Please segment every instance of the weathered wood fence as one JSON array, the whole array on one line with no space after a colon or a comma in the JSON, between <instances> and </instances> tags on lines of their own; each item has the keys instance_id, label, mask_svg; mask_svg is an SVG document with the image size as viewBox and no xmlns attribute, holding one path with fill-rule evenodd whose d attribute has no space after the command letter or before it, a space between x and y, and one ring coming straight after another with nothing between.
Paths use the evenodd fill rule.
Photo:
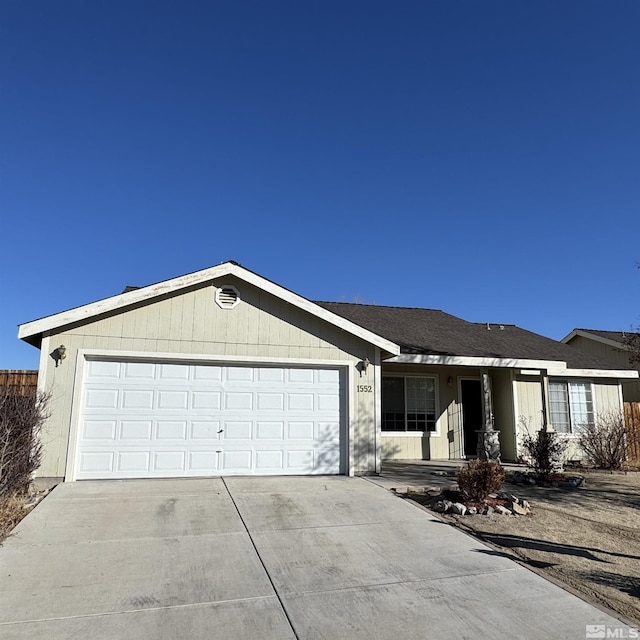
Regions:
<instances>
[{"instance_id":1,"label":"weathered wood fence","mask_svg":"<svg viewBox=\"0 0 640 640\"><path fill-rule=\"evenodd\" d=\"M0 370L0 388L4 393L8 392L12 395L35 395L37 390L38 375L38 371L34 370Z\"/></svg>"},{"instance_id":2,"label":"weathered wood fence","mask_svg":"<svg viewBox=\"0 0 640 640\"><path fill-rule=\"evenodd\" d=\"M640 463L640 402L624 402L624 413L629 445L628 458L628 462Z\"/></svg>"}]
</instances>

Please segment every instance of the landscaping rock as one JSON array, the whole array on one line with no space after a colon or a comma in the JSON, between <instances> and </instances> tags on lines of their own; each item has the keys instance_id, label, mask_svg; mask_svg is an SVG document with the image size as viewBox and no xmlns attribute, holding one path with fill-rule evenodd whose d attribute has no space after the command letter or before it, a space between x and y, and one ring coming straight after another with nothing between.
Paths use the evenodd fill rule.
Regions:
<instances>
[{"instance_id":1,"label":"landscaping rock","mask_svg":"<svg viewBox=\"0 0 640 640\"><path fill-rule=\"evenodd\" d=\"M495 513L499 514L500 515L512 515L512 514L511 510L501 505L497 505L495 508Z\"/></svg>"},{"instance_id":2,"label":"landscaping rock","mask_svg":"<svg viewBox=\"0 0 640 640\"><path fill-rule=\"evenodd\" d=\"M467 510L466 515L475 515L478 513L478 509L475 507L468 507Z\"/></svg>"},{"instance_id":3,"label":"landscaping rock","mask_svg":"<svg viewBox=\"0 0 640 640\"><path fill-rule=\"evenodd\" d=\"M523 505L516 502L512 502L505 505L510 511L516 515L528 515L530 509L523 506Z\"/></svg>"},{"instance_id":4,"label":"landscaping rock","mask_svg":"<svg viewBox=\"0 0 640 640\"><path fill-rule=\"evenodd\" d=\"M433 510L439 513L445 513L449 511L452 507L453 503L447 500L438 500L432 505Z\"/></svg>"},{"instance_id":5,"label":"landscaping rock","mask_svg":"<svg viewBox=\"0 0 640 640\"><path fill-rule=\"evenodd\" d=\"M455 514L464 516L467 512L467 508L464 504L458 502L454 503L453 503L451 508L451 512Z\"/></svg>"}]
</instances>

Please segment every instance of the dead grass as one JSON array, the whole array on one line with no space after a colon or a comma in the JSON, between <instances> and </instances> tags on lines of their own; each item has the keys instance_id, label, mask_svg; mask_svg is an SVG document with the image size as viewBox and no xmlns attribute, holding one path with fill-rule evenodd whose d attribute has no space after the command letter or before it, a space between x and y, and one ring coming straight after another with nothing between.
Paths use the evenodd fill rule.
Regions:
<instances>
[{"instance_id":1,"label":"dead grass","mask_svg":"<svg viewBox=\"0 0 640 640\"><path fill-rule=\"evenodd\" d=\"M26 493L15 493L0 499L0 544L8 537L13 529L30 511L32 507L28 507L29 497Z\"/></svg>"},{"instance_id":2,"label":"dead grass","mask_svg":"<svg viewBox=\"0 0 640 640\"><path fill-rule=\"evenodd\" d=\"M565 584L591 601L606 606L636 626L640 626L640 473L588 473L580 472L585 478L584 486L573 489L506 484L504 490L525 499L531 504L532 512L529 516L474 515L470 516L436 515L455 526L461 528L535 570ZM416 500L425 503L425 496L415 495Z\"/></svg>"}]
</instances>

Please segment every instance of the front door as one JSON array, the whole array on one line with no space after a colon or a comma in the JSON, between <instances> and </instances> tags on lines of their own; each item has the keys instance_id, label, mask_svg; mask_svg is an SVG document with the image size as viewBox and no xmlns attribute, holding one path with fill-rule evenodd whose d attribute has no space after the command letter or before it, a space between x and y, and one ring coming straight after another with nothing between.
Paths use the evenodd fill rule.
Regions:
<instances>
[{"instance_id":1,"label":"front door","mask_svg":"<svg viewBox=\"0 0 640 640\"><path fill-rule=\"evenodd\" d=\"M479 379L463 379L460 381L461 389L462 419L465 457L468 459L477 455L477 430L481 429L483 424L481 383Z\"/></svg>"}]
</instances>

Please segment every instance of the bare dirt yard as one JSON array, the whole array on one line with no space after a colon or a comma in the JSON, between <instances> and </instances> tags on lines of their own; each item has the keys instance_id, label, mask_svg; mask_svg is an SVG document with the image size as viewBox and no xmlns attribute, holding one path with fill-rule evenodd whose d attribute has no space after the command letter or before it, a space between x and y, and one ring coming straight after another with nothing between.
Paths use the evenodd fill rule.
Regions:
<instances>
[{"instance_id":1,"label":"bare dirt yard","mask_svg":"<svg viewBox=\"0 0 640 640\"><path fill-rule=\"evenodd\" d=\"M530 502L532 513L526 516L484 515L463 516L435 514L444 520L495 546L501 551L544 575L564 584L593 602L606 606L636 626L640 626L640 473L579 472L586 479L582 487L570 489L505 483L504 490ZM454 487L456 480L453 476L432 484L423 468L421 476L422 486ZM427 496L409 493L408 497L424 504Z\"/></svg>"}]
</instances>

